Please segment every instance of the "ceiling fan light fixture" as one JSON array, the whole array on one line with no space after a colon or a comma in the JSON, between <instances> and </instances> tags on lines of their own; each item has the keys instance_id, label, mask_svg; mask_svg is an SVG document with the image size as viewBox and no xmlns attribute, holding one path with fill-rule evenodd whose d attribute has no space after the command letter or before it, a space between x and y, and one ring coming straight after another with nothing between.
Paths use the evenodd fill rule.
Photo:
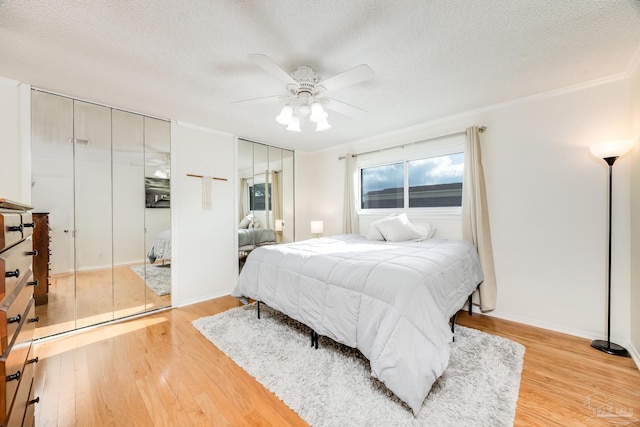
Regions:
<instances>
[{"instance_id":1,"label":"ceiling fan light fixture","mask_svg":"<svg viewBox=\"0 0 640 427\"><path fill-rule=\"evenodd\" d=\"M319 123L323 121L326 121L328 117L328 113L325 112L320 102L316 101L311 105L311 115L309 118L309 120L315 123Z\"/></svg>"},{"instance_id":2,"label":"ceiling fan light fixture","mask_svg":"<svg viewBox=\"0 0 640 427\"><path fill-rule=\"evenodd\" d=\"M286 125L290 125L293 121L294 120L292 107L289 105L284 105L280 113L276 118L276 120L279 124Z\"/></svg>"},{"instance_id":3,"label":"ceiling fan light fixture","mask_svg":"<svg viewBox=\"0 0 640 427\"><path fill-rule=\"evenodd\" d=\"M326 118L323 120L318 122L317 124L316 131L323 131L331 128L331 126L328 122Z\"/></svg>"},{"instance_id":4,"label":"ceiling fan light fixture","mask_svg":"<svg viewBox=\"0 0 640 427\"><path fill-rule=\"evenodd\" d=\"M323 131L331 128L324 106L328 108L349 116L365 113L364 110L333 99L324 97L324 93L336 90L369 80L374 77L374 72L367 64L361 64L329 78L321 80L318 74L310 67L305 65L299 66L297 70L291 73L284 70L266 55L258 54L251 54L247 56L250 61L285 84L288 95L284 96L279 95L234 102L234 104L241 103L259 104L276 101L287 98L287 102L276 119L277 123L284 125L288 131L301 132L300 123L306 120L317 124L316 131Z\"/></svg>"},{"instance_id":5,"label":"ceiling fan light fixture","mask_svg":"<svg viewBox=\"0 0 640 427\"><path fill-rule=\"evenodd\" d=\"M296 132L301 132L300 124L300 120L299 117L295 116L296 117L293 117L291 122L288 125L286 129L286 130Z\"/></svg>"}]
</instances>

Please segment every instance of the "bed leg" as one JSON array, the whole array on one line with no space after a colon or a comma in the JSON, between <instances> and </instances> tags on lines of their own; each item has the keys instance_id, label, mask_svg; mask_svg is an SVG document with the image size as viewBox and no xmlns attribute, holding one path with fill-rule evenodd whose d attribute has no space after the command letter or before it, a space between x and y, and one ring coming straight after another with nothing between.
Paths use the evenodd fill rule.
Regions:
<instances>
[{"instance_id":1,"label":"bed leg","mask_svg":"<svg viewBox=\"0 0 640 427\"><path fill-rule=\"evenodd\" d=\"M260 304L261 304L259 300L257 302L257 316L259 320L260 318Z\"/></svg>"},{"instance_id":2,"label":"bed leg","mask_svg":"<svg viewBox=\"0 0 640 427\"><path fill-rule=\"evenodd\" d=\"M450 320L451 324L451 330L454 335L453 338L454 343L455 341L455 322L457 318L457 316L459 312L456 312L452 317Z\"/></svg>"},{"instance_id":3,"label":"bed leg","mask_svg":"<svg viewBox=\"0 0 640 427\"><path fill-rule=\"evenodd\" d=\"M472 295L474 294L470 294L468 298L468 314L471 315L472 315Z\"/></svg>"},{"instance_id":4,"label":"bed leg","mask_svg":"<svg viewBox=\"0 0 640 427\"><path fill-rule=\"evenodd\" d=\"M315 345L315 349L318 349L318 334L313 330L311 330L311 347L314 347Z\"/></svg>"}]
</instances>

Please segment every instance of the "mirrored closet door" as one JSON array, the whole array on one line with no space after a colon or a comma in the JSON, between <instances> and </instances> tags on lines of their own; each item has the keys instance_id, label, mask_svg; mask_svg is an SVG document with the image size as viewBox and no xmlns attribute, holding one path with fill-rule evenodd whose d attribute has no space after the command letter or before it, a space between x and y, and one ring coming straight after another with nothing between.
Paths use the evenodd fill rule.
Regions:
<instances>
[{"instance_id":1,"label":"mirrored closet door","mask_svg":"<svg viewBox=\"0 0 640 427\"><path fill-rule=\"evenodd\" d=\"M169 122L33 89L32 97L32 203L40 232L33 245L48 257L49 271L43 271L34 264L34 273L39 279L35 290L36 314L41 317L35 336L44 337L141 313L170 305L170 221L169 172L170 126Z\"/></svg>"},{"instance_id":2,"label":"mirrored closet door","mask_svg":"<svg viewBox=\"0 0 640 427\"><path fill-rule=\"evenodd\" d=\"M261 245L294 242L294 151L238 138L238 190L239 198L238 239L240 264L242 268L243 261L250 251Z\"/></svg>"}]
</instances>

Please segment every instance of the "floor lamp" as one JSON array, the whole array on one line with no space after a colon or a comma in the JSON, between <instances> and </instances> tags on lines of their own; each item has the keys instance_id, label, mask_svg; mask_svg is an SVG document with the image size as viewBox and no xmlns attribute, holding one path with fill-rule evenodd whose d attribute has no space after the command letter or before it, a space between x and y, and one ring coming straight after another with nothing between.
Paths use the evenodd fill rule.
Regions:
<instances>
[{"instance_id":1,"label":"floor lamp","mask_svg":"<svg viewBox=\"0 0 640 427\"><path fill-rule=\"evenodd\" d=\"M632 148L634 140L619 140L617 141L610 141L597 144L590 147L591 153L595 156L601 158L608 164L609 172L608 237L608 260L607 277L608 293L607 297L608 301L607 316L607 340L592 340L591 347L612 355L630 357L628 351L623 347L617 344L611 342L610 336L611 322L611 280L612 226L612 169L614 162Z\"/></svg>"}]
</instances>

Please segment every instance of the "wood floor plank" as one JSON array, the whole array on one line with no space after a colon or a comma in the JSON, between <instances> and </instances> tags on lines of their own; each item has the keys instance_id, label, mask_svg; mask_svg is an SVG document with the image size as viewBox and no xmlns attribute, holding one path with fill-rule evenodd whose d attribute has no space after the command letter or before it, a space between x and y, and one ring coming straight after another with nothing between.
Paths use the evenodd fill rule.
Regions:
<instances>
[{"instance_id":1,"label":"wood floor plank","mask_svg":"<svg viewBox=\"0 0 640 427\"><path fill-rule=\"evenodd\" d=\"M42 401L36 408L37 426L278 426L307 426L302 419L201 335L191 324L194 319L219 313L241 304L230 296L212 300L82 332L72 336L37 343L36 351L40 359L35 388ZM610 420L594 416L594 407L603 396L619 408L631 411L640 420L640 373L631 360L607 355L591 348L587 340L476 314L471 316L461 312L457 323L520 342L526 349L515 422L515 426L611 426ZM591 395L595 399L592 407L584 403Z\"/></svg>"}]
</instances>

